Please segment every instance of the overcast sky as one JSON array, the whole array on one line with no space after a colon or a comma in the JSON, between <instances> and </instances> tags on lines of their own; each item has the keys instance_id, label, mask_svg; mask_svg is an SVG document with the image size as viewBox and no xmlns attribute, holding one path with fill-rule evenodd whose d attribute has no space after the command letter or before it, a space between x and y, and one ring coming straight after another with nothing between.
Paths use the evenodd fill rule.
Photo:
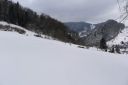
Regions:
<instances>
[{"instance_id":1,"label":"overcast sky","mask_svg":"<svg viewBox=\"0 0 128 85\"><path fill-rule=\"evenodd\" d=\"M93 22L95 23L104 21L108 19L114 19L118 17L119 16L119 12L118 7L116 1L117 0L12 0L16 2L17 1L22 5L26 7L28 7L39 13L44 13L49 15L63 22L76 21L84 21Z\"/></svg>"}]
</instances>

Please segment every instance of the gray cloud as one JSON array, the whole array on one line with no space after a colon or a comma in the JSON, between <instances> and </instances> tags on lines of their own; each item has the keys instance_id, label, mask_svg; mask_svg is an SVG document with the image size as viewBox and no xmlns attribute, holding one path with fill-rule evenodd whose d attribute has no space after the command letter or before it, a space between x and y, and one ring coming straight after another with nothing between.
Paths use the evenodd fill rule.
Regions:
<instances>
[{"instance_id":1,"label":"gray cloud","mask_svg":"<svg viewBox=\"0 0 128 85\"><path fill-rule=\"evenodd\" d=\"M99 22L109 19L113 18L114 19L119 16L118 12L118 8L117 5L116 0L12 0L15 1L19 1L23 6L28 7L38 12L39 13L45 13L57 19L65 22L68 21L86 21L95 22Z\"/></svg>"}]
</instances>

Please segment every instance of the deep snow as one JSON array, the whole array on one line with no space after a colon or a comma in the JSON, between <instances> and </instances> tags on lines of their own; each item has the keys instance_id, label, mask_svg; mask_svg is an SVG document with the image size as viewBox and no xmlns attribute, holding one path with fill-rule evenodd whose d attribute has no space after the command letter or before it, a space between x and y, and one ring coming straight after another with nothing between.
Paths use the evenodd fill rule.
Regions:
<instances>
[{"instance_id":1,"label":"deep snow","mask_svg":"<svg viewBox=\"0 0 128 85\"><path fill-rule=\"evenodd\" d=\"M71 45L63 43L58 41L54 41L45 39L37 38L33 36L29 36L21 35L17 33L0 31L0 85L128 85L128 55L124 55L112 54L99 51L78 48L74 45Z\"/></svg>"}]
</instances>

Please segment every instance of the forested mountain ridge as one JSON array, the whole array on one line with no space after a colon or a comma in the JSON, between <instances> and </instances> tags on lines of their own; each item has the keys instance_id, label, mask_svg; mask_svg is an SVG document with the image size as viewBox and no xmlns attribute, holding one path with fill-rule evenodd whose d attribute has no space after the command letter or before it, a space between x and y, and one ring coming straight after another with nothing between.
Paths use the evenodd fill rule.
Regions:
<instances>
[{"instance_id":1,"label":"forested mountain ridge","mask_svg":"<svg viewBox=\"0 0 128 85\"><path fill-rule=\"evenodd\" d=\"M16 3L13 2L9 0L0 0L0 21L6 21L10 23L18 25L24 27L29 30L32 31L36 32L37 33L44 34L50 36L51 36L56 39L66 42L74 42L70 35L69 35L67 27L62 23L55 19L54 19L47 15L43 14L39 15L35 12L28 8L25 8L21 6L18 2Z\"/></svg>"}]
</instances>

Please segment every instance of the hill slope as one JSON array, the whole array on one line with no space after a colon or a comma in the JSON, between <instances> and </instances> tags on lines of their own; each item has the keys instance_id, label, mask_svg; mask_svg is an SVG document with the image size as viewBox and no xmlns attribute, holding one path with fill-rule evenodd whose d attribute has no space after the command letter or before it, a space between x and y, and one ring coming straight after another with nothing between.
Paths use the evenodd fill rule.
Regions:
<instances>
[{"instance_id":1,"label":"hill slope","mask_svg":"<svg viewBox=\"0 0 128 85\"><path fill-rule=\"evenodd\" d=\"M35 31L34 32L47 35L59 40L66 42L71 42L71 40L67 37L71 37L68 32L68 30L66 26L64 24L57 20L47 15L42 13L43 14L38 14L32 10L28 8L26 8L22 6L17 2L18 3L15 3L11 0L0 0L0 21L4 21L14 24L21 26L31 31Z\"/></svg>"},{"instance_id":2,"label":"hill slope","mask_svg":"<svg viewBox=\"0 0 128 85\"><path fill-rule=\"evenodd\" d=\"M107 42L108 45L114 47L118 47L120 49L121 53L127 53L128 55L128 28L126 27L125 29L120 32L116 38L111 40L112 41Z\"/></svg>"},{"instance_id":3,"label":"hill slope","mask_svg":"<svg viewBox=\"0 0 128 85\"><path fill-rule=\"evenodd\" d=\"M114 44L112 45L117 44L121 44L122 40L124 43L128 42L128 28L126 28L120 32L116 38L108 42L108 44Z\"/></svg>"},{"instance_id":4,"label":"hill slope","mask_svg":"<svg viewBox=\"0 0 128 85\"><path fill-rule=\"evenodd\" d=\"M3 85L127 85L128 83L128 59L127 55L119 55L95 51L77 48L76 47L75 45L69 45L61 42L43 39L34 37L35 36L29 36L21 35L17 33L13 32L10 32L0 31L0 69L1 67L0 74L0 84Z\"/></svg>"}]
</instances>

